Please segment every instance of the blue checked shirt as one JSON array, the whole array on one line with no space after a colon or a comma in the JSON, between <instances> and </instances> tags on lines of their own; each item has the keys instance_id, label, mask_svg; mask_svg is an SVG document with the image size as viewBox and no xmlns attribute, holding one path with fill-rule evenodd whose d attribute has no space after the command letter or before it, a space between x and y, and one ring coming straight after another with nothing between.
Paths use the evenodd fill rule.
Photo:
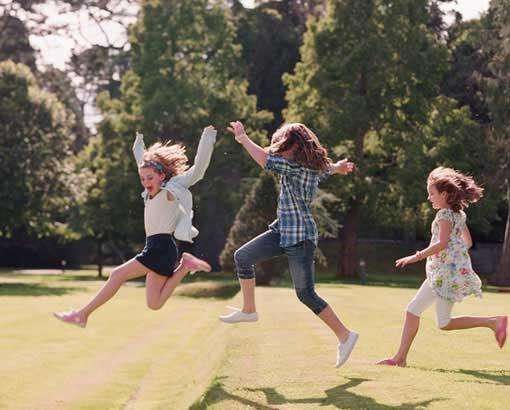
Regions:
<instances>
[{"instance_id":1,"label":"blue checked shirt","mask_svg":"<svg viewBox=\"0 0 510 410\"><path fill-rule=\"evenodd\" d=\"M269 225L270 229L280 234L280 247L288 247L305 240L310 240L317 244L318 237L318 233L316 225L312 215L311 204L317 193L318 184L328 177L331 173L330 171L326 172L310 169L281 157L270 154L269 153L265 167L266 171L274 172L280 176L280 192L278 200L277 215L277 219Z\"/></svg>"}]
</instances>

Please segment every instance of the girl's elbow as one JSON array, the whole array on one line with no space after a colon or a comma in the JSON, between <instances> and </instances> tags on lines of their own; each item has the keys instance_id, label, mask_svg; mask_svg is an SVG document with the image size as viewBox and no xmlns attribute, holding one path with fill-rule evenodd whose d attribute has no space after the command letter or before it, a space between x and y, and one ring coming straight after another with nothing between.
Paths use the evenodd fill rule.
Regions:
<instances>
[{"instance_id":1,"label":"girl's elbow","mask_svg":"<svg viewBox=\"0 0 510 410\"><path fill-rule=\"evenodd\" d=\"M448 240L444 240L439 242L439 250L437 251L441 251L447 248L448 244Z\"/></svg>"}]
</instances>

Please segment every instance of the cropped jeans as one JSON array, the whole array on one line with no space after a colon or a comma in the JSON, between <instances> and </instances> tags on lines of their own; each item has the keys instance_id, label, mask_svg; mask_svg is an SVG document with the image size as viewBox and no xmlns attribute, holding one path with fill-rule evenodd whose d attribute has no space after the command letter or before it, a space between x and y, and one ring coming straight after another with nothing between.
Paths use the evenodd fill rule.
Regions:
<instances>
[{"instance_id":1,"label":"cropped jeans","mask_svg":"<svg viewBox=\"0 0 510 410\"><path fill-rule=\"evenodd\" d=\"M288 257L289 269L298 299L316 314L320 313L328 306L326 302L317 295L314 288L314 255L316 247L315 242L308 240L303 241L291 246L282 248L280 245L280 234L272 230L268 230L245 244L234 253L234 258L237 274L240 279L250 279L255 278L254 264L284 254Z\"/></svg>"}]
</instances>

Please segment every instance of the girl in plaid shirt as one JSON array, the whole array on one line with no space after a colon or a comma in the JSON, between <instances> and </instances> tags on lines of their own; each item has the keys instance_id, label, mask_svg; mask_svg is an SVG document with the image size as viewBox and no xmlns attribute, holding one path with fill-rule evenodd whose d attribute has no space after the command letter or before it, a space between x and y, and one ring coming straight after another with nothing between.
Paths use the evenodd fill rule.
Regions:
<instances>
[{"instance_id":1,"label":"girl in plaid shirt","mask_svg":"<svg viewBox=\"0 0 510 410\"><path fill-rule=\"evenodd\" d=\"M341 366L348 358L358 338L358 334L347 329L327 303L316 294L314 287L314 255L318 238L317 228L312 215L311 204L316 195L319 182L332 174L347 174L353 171L355 165L345 159L334 163L328 158L326 149L322 147L316 135L303 124L296 123L285 125L275 132L268 149L261 148L247 136L241 121L231 122L229 130L261 167L280 176L281 187L278 202L277 219L269 225L269 229L244 245L235 252L234 259L244 299L243 307L230 314L221 316L220 320L227 323L254 322L258 320L254 297L255 279L254 264L284 254L288 257L290 271L298 298L334 332L338 339L336 367Z\"/></svg>"}]
</instances>

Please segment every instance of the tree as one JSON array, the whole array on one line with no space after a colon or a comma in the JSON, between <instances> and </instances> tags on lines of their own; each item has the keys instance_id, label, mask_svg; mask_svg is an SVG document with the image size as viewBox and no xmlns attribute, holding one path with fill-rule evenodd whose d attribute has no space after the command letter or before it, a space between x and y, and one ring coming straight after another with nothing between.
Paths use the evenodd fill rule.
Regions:
<instances>
[{"instance_id":1,"label":"tree","mask_svg":"<svg viewBox=\"0 0 510 410\"><path fill-rule=\"evenodd\" d=\"M485 77L489 75L487 65L488 59L486 54L483 50L481 33L484 31L485 19L477 20L472 20L465 22L459 19L452 24L448 29L448 34L447 41L448 47L451 51L451 63L449 69L444 78L441 88L443 94L457 100L459 107L466 105L470 108L472 118L480 124L486 124L490 121L486 102L478 79L480 76Z\"/></svg>"},{"instance_id":2,"label":"tree","mask_svg":"<svg viewBox=\"0 0 510 410\"><path fill-rule=\"evenodd\" d=\"M310 23L301 50L301 62L296 65L295 74L286 77L289 107L285 118L290 121L301 121L312 127L327 144L336 146L336 153L347 155L357 163L359 171L352 179L344 179L334 186L346 203L343 227L341 233L340 261L337 272L339 276L353 276L357 267L357 231L363 206L374 202L380 192L388 188L384 180L386 163L378 161L379 157L370 155L370 148L375 149L386 136L400 134L425 121L430 111L429 101L438 95L438 87L446 68L448 51L428 25L430 18L428 2L424 0L386 2L375 0L362 2L351 0L332 0L327 3L326 17Z\"/></svg>"},{"instance_id":3,"label":"tree","mask_svg":"<svg viewBox=\"0 0 510 410\"><path fill-rule=\"evenodd\" d=\"M70 209L76 201L83 197L80 186L75 179L73 160L70 149L73 138L71 131L74 124L73 115L59 102L55 96L40 89L33 75L27 66L8 61L0 63L0 190L2 197L7 199L0 203L0 235L4 237L14 237L28 233L40 236L66 235L66 219Z\"/></svg>"},{"instance_id":4,"label":"tree","mask_svg":"<svg viewBox=\"0 0 510 410\"><path fill-rule=\"evenodd\" d=\"M0 16L0 61L7 60L11 60L17 63L21 63L27 65L31 70L35 70L35 51L31 46L29 42L29 33L23 22L19 18L6 14Z\"/></svg>"},{"instance_id":5,"label":"tree","mask_svg":"<svg viewBox=\"0 0 510 410\"><path fill-rule=\"evenodd\" d=\"M73 226L84 237L92 238L96 245L96 258L99 276L102 276L103 260L107 249L110 249L119 261L125 260L132 251L134 244L140 245L143 234L143 202L140 196L142 189L131 149L135 133L141 120L139 98L137 92L139 85L139 78L129 70L122 80L119 99L112 99L106 90L98 96L98 104L103 116L97 136L91 138L89 144L78 157L78 168L81 173L88 173L90 184L86 200L73 215Z\"/></svg>"},{"instance_id":6,"label":"tree","mask_svg":"<svg viewBox=\"0 0 510 410\"><path fill-rule=\"evenodd\" d=\"M38 81L43 89L57 96L57 97L74 116L74 124L71 133L74 137L73 143L71 147L73 152L77 152L85 146L89 138L89 131L85 125L84 104L78 97L76 90L67 72L62 70L57 69L51 66L46 66L43 71L37 73Z\"/></svg>"},{"instance_id":7,"label":"tree","mask_svg":"<svg viewBox=\"0 0 510 410\"><path fill-rule=\"evenodd\" d=\"M225 126L234 119L244 120L251 135L261 142L263 135L259 130L271 117L270 113L256 110L256 97L247 95L247 82L242 78L239 66L240 47L235 43L235 31L228 7L222 2L211 3L205 0L182 1L172 0L144 1L139 21L134 27L132 36L133 68L139 79L139 91L143 130L149 141L173 139L185 143L191 159L203 127L211 123L219 127L219 135L212 161L205 178L194 190L196 218L201 234L197 239L197 253L203 254L217 266L217 258L223 247L227 231L242 200L236 188L243 175L253 175L255 168L231 136L225 134Z\"/></svg>"},{"instance_id":8,"label":"tree","mask_svg":"<svg viewBox=\"0 0 510 410\"><path fill-rule=\"evenodd\" d=\"M236 20L237 33L236 40L242 47L241 55L249 85L248 92L257 95L257 107L272 112L274 116L273 122L267 126L268 131L272 132L282 123L282 111L286 108L285 89L282 79L283 74L292 72L299 59L299 50L306 27L307 17L320 15L324 9L325 0L305 1L269 1L257 2L256 8L248 9L236 5L232 7L234 16Z\"/></svg>"}]
</instances>

